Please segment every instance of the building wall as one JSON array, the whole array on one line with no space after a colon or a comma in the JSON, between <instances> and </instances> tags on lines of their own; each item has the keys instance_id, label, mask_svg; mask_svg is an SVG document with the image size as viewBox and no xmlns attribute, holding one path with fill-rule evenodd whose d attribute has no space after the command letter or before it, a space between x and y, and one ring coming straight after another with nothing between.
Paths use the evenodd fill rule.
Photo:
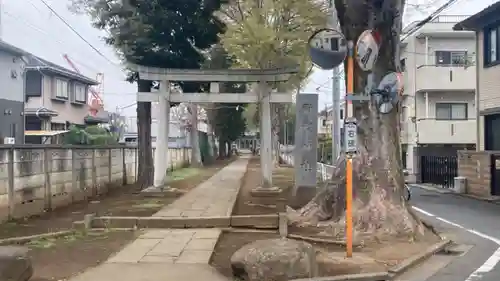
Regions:
<instances>
[{"instance_id":1,"label":"building wall","mask_svg":"<svg viewBox=\"0 0 500 281\"><path fill-rule=\"evenodd\" d=\"M418 145L422 143L433 144L474 144L476 139L475 100L474 92L476 81L476 77L474 68L436 66L436 60L435 51L466 51L470 60L475 52L475 39L472 32L459 34L462 38L444 38L428 37L428 39L413 36L407 39L406 44L402 49L401 58L405 62L403 108L401 130L401 141L405 146L406 156L406 164L409 171L414 177L418 174L419 159L416 155ZM449 121L435 120L435 109L438 102L448 103L457 102L466 102L468 106L468 120L457 120ZM445 32L452 31L453 24L443 23L432 23L426 25L420 32L429 31L433 32L437 30ZM426 88L431 90L421 91Z\"/></svg>"},{"instance_id":2,"label":"building wall","mask_svg":"<svg viewBox=\"0 0 500 281\"><path fill-rule=\"evenodd\" d=\"M69 100L66 101L52 100L55 90L55 77L44 74L42 76L42 85L41 89L42 93L38 97L34 96L30 97L26 103L26 108L36 108L43 107L57 112L59 116L52 117L52 123L64 123L67 121L76 124L85 124L84 119L89 114L89 108L87 104L79 104L73 103ZM33 92L38 88L34 86L29 87Z\"/></svg>"},{"instance_id":3,"label":"building wall","mask_svg":"<svg viewBox=\"0 0 500 281\"><path fill-rule=\"evenodd\" d=\"M483 45L484 35L481 31L478 35L478 41L479 45L477 66L479 67L479 81L480 87L479 91L480 95L479 104L479 110L481 111L493 108L500 107L500 65L484 68L484 52Z\"/></svg>"},{"instance_id":4,"label":"building wall","mask_svg":"<svg viewBox=\"0 0 500 281\"><path fill-rule=\"evenodd\" d=\"M405 94L403 101L402 136L402 143L416 143L422 134L434 134L442 130L443 126L430 126L435 118L435 105L439 102L468 102L468 119L473 121L459 122L460 131L469 130L471 135L475 135L475 97L474 92L476 81L474 67L467 68L461 67L446 67L436 66L436 60L435 51L467 51L469 56L475 53L475 39L470 34L463 38L441 38L429 37L426 44L425 38L416 38L415 36L408 38L407 45L402 52L402 57L405 61L406 70L404 74ZM442 134L436 141L440 143L453 143L464 139L455 135L455 142L452 136ZM433 87L437 91L418 92L424 83ZM418 121L422 123L420 127L429 129L425 132L421 132L417 135L415 130L419 130ZM456 121L439 121L439 125L449 122L444 126L449 127ZM435 77L437 70L439 76ZM429 97L426 102L426 95Z\"/></svg>"},{"instance_id":5,"label":"building wall","mask_svg":"<svg viewBox=\"0 0 500 281\"><path fill-rule=\"evenodd\" d=\"M487 68L484 68L484 36L483 32L478 32L477 37L479 49L477 53L478 83L479 87L478 91L479 95L479 112L486 110L500 107L500 65ZM479 150L485 150L484 129L484 117L480 116L478 125L479 127L479 132L477 144Z\"/></svg>"},{"instance_id":6,"label":"building wall","mask_svg":"<svg viewBox=\"0 0 500 281\"><path fill-rule=\"evenodd\" d=\"M16 143L24 143L24 94L23 63L21 59L18 57L6 52L0 51L0 143L3 143L4 137L16 137Z\"/></svg>"}]
</instances>

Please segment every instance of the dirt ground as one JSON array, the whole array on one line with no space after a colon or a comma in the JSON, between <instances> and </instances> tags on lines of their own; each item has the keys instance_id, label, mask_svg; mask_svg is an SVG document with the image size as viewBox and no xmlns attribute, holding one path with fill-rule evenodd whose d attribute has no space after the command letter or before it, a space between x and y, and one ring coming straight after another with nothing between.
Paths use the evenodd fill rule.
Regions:
<instances>
[{"instance_id":1,"label":"dirt ground","mask_svg":"<svg viewBox=\"0 0 500 281\"><path fill-rule=\"evenodd\" d=\"M233 211L233 215L251 215L275 213L284 211L284 209L280 209L276 201L281 200L288 201L289 195L294 183L294 171L292 167L280 167L275 169L273 173L273 185L279 187L283 190L282 194L277 198L256 198L251 195L251 190L259 186L261 182L261 175L259 158L252 158L249 162L242 184L235 207Z\"/></svg>"},{"instance_id":2,"label":"dirt ground","mask_svg":"<svg viewBox=\"0 0 500 281\"><path fill-rule=\"evenodd\" d=\"M131 231L107 231L107 232L83 234L77 233L58 238L34 240L26 245L31 249L30 253L35 271L32 281L66 280L67 278L96 265L105 260L135 238L139 234ZM58 209L40 216L6 223L0 226L0 238L24 236L64 230L71 229L73 221L82 220L84 214L94 212L100 215L131 216L150 216L177 198L145 198L141 196L136 186L128 186L116 190L98 198L94 198L88 203L81 203ZM174 182L169 183L171 187L188 191L210 177L233 160L224 160L202 169L187 168L174 171L171 176Z\"/></svg>"},{"instance_id":3,"label":"dirt ground","mask_svg":"<svg viewBox=\"0 0 500 281\"><path fill-rule=\"evenodd\" d=\"M66 280L70 277L82 272L88 268L96 266L107 259L110 255L118 251L135 238L138 234L131 231L109 231L111 232L91 233L87 235L80 233L73 234L55 239L47 239L35 240L28 244L31 249L29 253L33 263L34 269L34 275L30 281L41 281Z\"/></svg>"},{"instance_id":4,"label":"dirt ground","mask_svg":"<svg viewBox=\"0 0 500 281\"><path fill-rule=\"evenodd\" d=\"M418 253L432 244L432 242L423 242L393 241L387 242L382 241L360 248L354 249L353 259L345 259L345 249L340 245L312 243L316 248L318 252L317 258L319 266L319 276L332 276L336 275L386 271L390 267L395 265L405 259ZM253 198L250 191L260 184L260 167L258 159L252 159L248 166L233 214L242 215L246 214L251 215L276 213L280 210L276 207L276 198ZM213 266L226 276L232 276L230 264L230 258L235 251L246 244L257 240L277 238L279 234L255 233L224 233L215 249L212 261ZM294 171L292 167L281 167L276 169L273 174L273 185L281 187L284 191L279 199L287 201L291 199L290 191L294 183L293 175ZM289 233L312 237L317 235L316 229L290 228Z\"/></svg>"},{"instance_id":5,"label":"dirt ground","mask_svg":"<svg viewBox=\"0 0 500 281\"><path fill-rule=\"evenodd\" d=\"M131 185L114 189L110 192L102 196L91 199L89 202L81 202L57 209L39 216L8 222L0 226L0 238L14 237L31 235L70 229L72 228L72 222L83 219L84 214L95 213L101 216L109 215L118 216L150 216L158 211L164 206L173 202L177 198L152 198L141 195L137 186ZM180 169L173 172L171 176L173 180L168 186L182 190L189 190L206 180L228 164L231 160L221 160L208 167L202 169L188 168Z\"/></svg>"}]
</instances>

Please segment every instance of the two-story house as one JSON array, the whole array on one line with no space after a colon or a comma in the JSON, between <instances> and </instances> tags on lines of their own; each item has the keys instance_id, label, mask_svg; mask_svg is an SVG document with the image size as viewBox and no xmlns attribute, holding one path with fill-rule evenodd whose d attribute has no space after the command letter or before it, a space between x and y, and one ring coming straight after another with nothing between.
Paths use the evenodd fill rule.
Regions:
<instances>
[{"instance_id":1,"label":"two-story house","mask_svg":"<svg viewBox=\"0 0 500 281\"><path fill-rule=\"evenodd\" d=\"M452 27L466 16L439 16L403 40L401 51L401 62L404 72L404 91L402 103L401 138L403 157L403 164L408 170L412 176L412 180L419 182L426 182L425 167L429 166L430 157L456 155L457 150L473 149L476 143L476 115L475 102L476 76L474 62L471 58L476 51L475 34L470 31L454 31ZM412 24L402 32L410 29Z\"/></svg>"},{"instance_id":2,"label":"two-story house","mask_svg":"<svg viewBox=\"0 0 500 281\"><path fill-rule=\"evenodd\" d=\"M333 106L329 106L325 108L325 109L318 113L318 126L317 133L318 131L318 136L330 136L332 135L333 123ZM345 102L341 100L340 107L340 121L341 133L342 135L343 128L344 116L344 112Z\"/></svg>"},{"instance_id":3,"label":"two-story house","mask_svg":"<svg viewBox=\"0 0 500 281\"><path fill-rule=\"evenodd\" d=\"M478 124L477 129L474 134L477 139L477 150L500 150L500 54L499 50L500 46L500 2L496 2L480 12L458 23L454 27L455 30L469 30L476 33L476 44L477 48L476 59L476 65L474 69L477 73L478 80L475 86L477 93L476 99Z\"/></svg>"},{"instance_id":4,"label":"two-story house","mask_svg":"<svg viewBox=\"0 0 500 281\"><path fill-rule=\"evenodd\" d=\"M6 138L14 138L16 144L23 143L24 139L24 78L23 74L26 63L26 58L27 52L13 46L5 42L0 40L0 144L7 140Z\"/></svg>"},{"instance_id":5,"label":"two-story house","mask_svg":"<svg viewBox=\"0 0 500 281\"><path fill-rule=\"evenodd\" d=\"M98 84L97 81L33 55L30 55L28 64L25 69L25 115L26 123L25 127L27 132L33 132L33 135L26 133L26 142L34 143L38 143L41 135L36 131L63 131L67 129L69 124L81 125L85 125L89 114L88 97L89 87Z\"/></svg>"}]
</instances>

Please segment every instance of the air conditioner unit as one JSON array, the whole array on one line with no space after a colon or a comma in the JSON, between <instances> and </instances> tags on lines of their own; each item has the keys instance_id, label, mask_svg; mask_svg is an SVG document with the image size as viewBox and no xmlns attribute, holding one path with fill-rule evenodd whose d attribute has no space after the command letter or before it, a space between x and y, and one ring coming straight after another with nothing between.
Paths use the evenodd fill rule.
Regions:
<instances>
[{"instance_id":1,"label":"air conditioner unit","mask_svg":"<svg viewBox=\"0 0 500 281\"><path fill-rule=\"evenodd\" d=\"M5 137L4 140L4 144L11 144L11 145L15 144L15 138L11 137Z\"/></svg>"}]
</instances>

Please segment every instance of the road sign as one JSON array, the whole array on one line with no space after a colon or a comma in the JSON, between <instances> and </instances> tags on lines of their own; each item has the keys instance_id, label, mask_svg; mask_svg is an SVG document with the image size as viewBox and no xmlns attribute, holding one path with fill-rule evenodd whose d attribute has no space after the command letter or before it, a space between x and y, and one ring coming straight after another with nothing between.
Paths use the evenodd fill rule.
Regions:
<instances>
[{"instance_id":1,"label":"road sign","mask_svg":"<svg viewBox=\"0 0 500 281\"><path fill-rule=\"evenodd\" d=\"M345 152L349 154L353 154L357 153L357 124L356 120L352 119L346 119L344 126L345 142Z\"/></svg>"},{"instance_id":2,"label":"road sign","mask_svg":"<svg viewBox=\"0 0 500 281\"><path fill-rule=\"evenodd\" d=\"M386 114L392 111L399 101L403 90L403 84L402 77L401 73L392 72L384 76L381 81L378 87L378 92L375 97L378 105L379 110L382 114Z\"/></svg>"},{"instance_id":3,"label":"road sign","mask_svg":"<svg viewBox=\"0 0 500 281\"><path fill-rule=\"evenodd\" d=\"M360 35L356 44L355 50L356 60L360 68L364 71L371 71L376 63L378 57L380 45L380 37L377 31L370 30L366 30Z\"/></svg>"},{"instance_id":4,"label":"road sign","mask_svg":"<svg viewBox=\"0 0 500 281\"><path fill-rule=\"evenodd\" d=\"M315 32L308 40L309 52L313 64L324 70L331 70L343 63L347 54L347 49L346 40L341 31L329 28L327 29L321 29Z\"/></svg>"}]
</instances>

